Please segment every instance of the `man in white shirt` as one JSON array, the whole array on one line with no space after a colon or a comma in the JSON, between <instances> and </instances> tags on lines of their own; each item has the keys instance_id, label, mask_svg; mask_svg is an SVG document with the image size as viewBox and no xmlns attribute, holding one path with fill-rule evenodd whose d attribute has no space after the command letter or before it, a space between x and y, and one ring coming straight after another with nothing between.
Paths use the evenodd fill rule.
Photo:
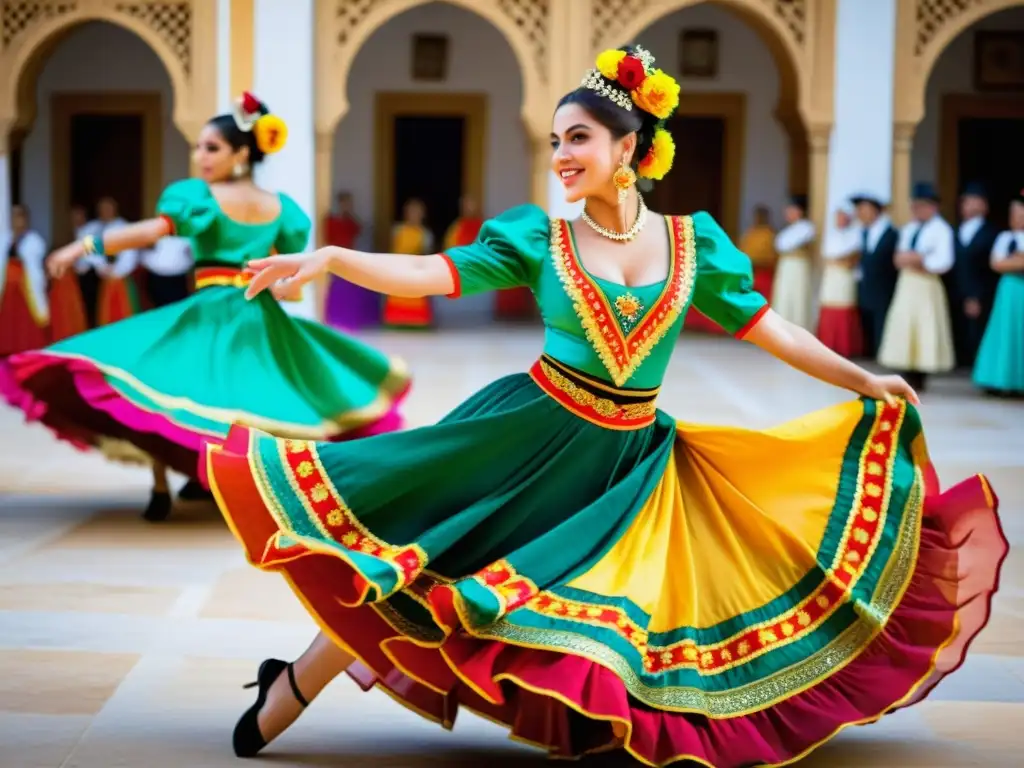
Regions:
<instances>
[{"instance_id":1,"label":"man in white shirt","mask_svg":"<svg viewBox=\"0 0 1024 768\"><path fill-rule=\"evenodd\" d=\"M186 298L190 289L190 276L193 266L193 257L189 239L181 237L163 237L155 245L142 253L142 265L147 272L146 279L147 292L154 306L158 308Z\"/></svg>"},{"instance_id":2,"label":"man in white shirt","mask_svg":"<svg viewBox=\"0 0 1024 768\"><path fill-rule=\"evenodd\" d=\"M784 213L787 225L776 234L775 247L779 257L774 278L771 302L774 311L786 319L806 329L812 328L813 322L811 314L812 297L811 293L812 263L813 256L812 248L816 235L814 224L807 218L807 197L802 195L794 195Z\"/></svg>"},{"instance_id":3,"label":"man in white shirt","mask_svg":"<svg viewBox=\"0 0 1024 768\"><path fill-rule=\"evenodd\" d=\"M75 268L78 273L90 328L96 327L101 314L99 306L100 282L105 279L128 279L139 263L139 252L133 249L121 251L110 261L106 256L95 254L83 257L76 262ZM102 197L97 204L97 218L87 223L75 236L80 239L88 234L100 239L106 231L112 231L127 226L128 222L119 216L117 201L109 197Z\"/></svg>"},{"instance_id":4,"label":"man in white shirt","mask_svg":"<svg viewBox=\"0 0 1024 768\"><path fill-rule=\"evenodd\" d=\"M917 183L913 190L912 210L913 220L901 229L895 264L899 272L894 297L887 316L878 361L886 367L902 372L910 385L919 391L924 390L927 375L953 370L955 359L948 303L941 276L953 268L955 261L954 248L955 234L952 227L939 215L939 195L930 183Z\"/></svg>"}]
</instances>

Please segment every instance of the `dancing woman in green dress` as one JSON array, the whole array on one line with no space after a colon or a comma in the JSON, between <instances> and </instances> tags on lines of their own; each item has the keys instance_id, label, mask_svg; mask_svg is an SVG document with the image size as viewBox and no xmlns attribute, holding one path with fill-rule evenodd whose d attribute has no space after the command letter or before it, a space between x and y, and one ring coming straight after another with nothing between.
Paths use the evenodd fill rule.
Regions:
<instances>
[{"instance_id":1,"label":"dancing woman in green dress","mask_svg":"<svg viewBox=\"0 0 1024 768\"><path fill-rule=\"evenodd\" d=\"M0 391L30 419L41 421L60 437L82 448L98 448L114 458L151 464L155 483L145 517L152 521L166 518L172 508L165 469L172 468L192 479L180 495L193 499L203 494L199 452L204 441L223 439L232 423L243 423L284 437L336 440L400 428L398 406L410 383L403 364L318 323L290 317L270 295L248 302L244 297L246 263L274 252L297 252L306 247L311 227L309 218L289 195L266 192L254 184L250 170L268 154L282 148L287 134L284 124L248 93L235 113L215 117L202 129L193 156L201 177L172 183L157 202L158 217L61 248L48 259L52 275L59 276L87 253L110 254L149 246L168 234L189 238L196 261L196 292L185 300L62 341L47 348L9 358L0 370Z\"/></svg>"},{"instance_id":2,"label":"dancing woman in green dress","mask_svg":"<svg viewBox=\"0 0 1024 768\"><path fill-rule=\"evenodd\" d=\"M328 273L390 296L464 295L528 285L538 299L545 325L544 352L529 371L499 379L431 426L339 444L275 438L241 426L207 452L207 471L219 505L254 566L284 575L323 631L295 663L269 659L259 669L257 701L235 726L234 749L239 756L253 756L291 723L328 682L345 670L364 687L379 686L412 710L449 728L463 706L509 727L514 736L564 758L620 748L652 767L684 760L725 768L793 762L848 725L865 723L921 698L962 660L968 644L984 624L1007 546L999 528L995 495L979 475L941 494L923 438L915 392L899 377L873 375L825 348L812 335L774 314L752 287L751 264L709 215L661 216L647 210L634 184L637 175L659 179L671 165L673 146L660 124L677 105L678 88L641 49L604 52L578 89L563 98L552 120L552 164L571 201L586 201L580 221L552 220L536 206L521 206L485 223L475 243L423 258L333 248L254 261L249 296L302 284ZM678 423L654 405L687 310L691 305L727 330L811 375L862 396L765 431Z\"/></svg>"}]
</instances>

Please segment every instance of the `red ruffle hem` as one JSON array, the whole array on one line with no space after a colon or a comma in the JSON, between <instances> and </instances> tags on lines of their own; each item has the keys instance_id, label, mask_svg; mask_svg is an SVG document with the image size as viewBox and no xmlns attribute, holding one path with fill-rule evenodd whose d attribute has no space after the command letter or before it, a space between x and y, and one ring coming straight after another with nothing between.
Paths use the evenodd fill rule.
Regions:
<instances>
[{"instance_id":1,"label":"red ruffle hem","mask_svg":"<svg viewBox=\"0 0 1024 768\"><path fill-rule=\"evenodd\" d=\"M424 595L445 638L437 643L412 640L390 624L373 604L361 604L369 588L364 578L338 557L306 550L271 564L261 562L278 529L255 484L246 457L250 430L235 427L222 447L207 456L211 484L226 518L254 565L282 572L325 633L358 659L348 672L365 690L377 685L405 706L450 729L461 706L508 727L512 738L541 747L555 758L572 758L591 753L621 749L648 766L658 767L685 760L716 768L784 765L797 761L847 727L869 723L925 697L939 681L962 665L969 644L986 624L1008 545L997 518L998 502L984 477L977 475L940 494L934 474L927 483L922 532L912 579L894 614L852 661L798 694L750 714L715 720L694 712L657 710L631 697L621 679L608 668L580 656L475 637L459 622L449 587L437 586Z\"/></svg>"}]
</instances>

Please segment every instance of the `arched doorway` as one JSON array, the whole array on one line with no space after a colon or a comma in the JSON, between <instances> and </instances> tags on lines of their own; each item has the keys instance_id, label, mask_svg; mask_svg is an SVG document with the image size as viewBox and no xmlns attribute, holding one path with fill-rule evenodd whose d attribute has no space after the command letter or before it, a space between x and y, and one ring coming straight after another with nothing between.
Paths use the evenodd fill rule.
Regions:
<instances>
[{"instance_id":1,"label":"arched doorway","mask_svg":"<svg viewBox=\"0 0 1024 768\"><path fill-rule=\"evenodd\" d=\"M0 52L0 172L0 224L6 221L11 197L21 197L26 182L36 218L49 222L42 230L58 239L67 233L55 225L54 200L32 185L50 186L52 182L48 170L29 172L26 163L31 164L33 142L43 141L51 120L51 97L56 93L95 95L85 112L116 114L134 110L116 100L128 92L159 97L161 108L151 139L164 126L174 125L190 142L216 106L216 78L195 75L216 69L216 3L182 1L170 7L164 4L114 4L101 0L82 0L76 3L46 5L10 4L3 17L3 46ZM150 169L156 187L180 168L163 163L163 140L159 140L161 153ZM142 191L139 205L151 208L155 193ZM83 113L70 99L64 103L72 113ZM142 101L136 101L137 111L154 110ZM60 147L49 167L61 165ZM90 40L102 48L81 49ZM52 186L51 195L59 193L59 183ZM143 62L137 72L132 68L135 61ZM94 51L105 51L101 63ZM17 190L12 189L12 175L17 181ZM174 138L175 130L162 132ZM129 58L120 60L123 50Z\"/></svg>"},{"instance_id":2,"label":"arched doorway","mask_svg":"<svg viewBox=\"0 0 1024 768\"><path fill-rule=\"evenodd\" d=\"M458 214L458 198L465 193L476 198L485 217L535 198L533 114L530 101L540 101L541 77L531 39L496 2L392 2L361 17L349 16L333 37L337 47L328 73L318 73L318 207L323 215L339 190L351 192L357 214L370 229L362 244L366 248L387 249L392 226L405 199L412 196L426 199L428 222L438 248L446 228ZM489 318L493 315L493 297L483 296L436 304L440 323ZM417 69L433 60L443 65L434 73Z\"/></svg>"},{"instance_id":3,"label":"arched doorway","mask_svg":"<svg viewBox=\"0 0 1024 768\"><path fill-rule=\"evenodd\" d=\"M909 217L909 193L914 180L936 182L944 199L944 213L952 220L956 215L956 199L964 184L975 181L987 183L993 196L994 215L1004 216L1006 199L1023 185L1024 157L1014 151L1024 122L1024 84L1017 82L1011 70L1000 70L998 46L1019 46L1024 30L1024 8L1018 0L980 0L971 4L903 3L898 13L894 118L893 183L892 195L895 218L902 223Z\"/></svg>"},{"instance_id":4,"label":"arched doorway","mask_svg":"<svg viewBox=\"0 0 1024 768\"><path fill-rule=\"evenodd\" d=\"M688 162L685 145L708 146L714 151L696 153L692 161L701 163L704 189L696 194L682 189L667 194L665 202L682 211L696 205L717 211L724 227L735 237L749 222L754 204L763 203L779 212L788 194L809 194L813 215L820 220L824 210L828 138L832 121L832 58L834 54L834 2L763 3L756 0L667 0L628 7L599 0L595 5L595 52L635 41L650 48L659 58L658 65L681 80L682 96L675 127L682 163ZM688 57L685 63L686 39L701 39L716 61L701 72L700 62ZM683 74L684 66L694 74Z\"/></svg>"},{"instance_id":5,"label":"arched doorway","mask_svg":"<svg viewBox=\"0 0 1024 768\"><path fill-rule=\"evenodd\" d=\"M682 88L679 109L668 125L677 145L676 171L654 187L649 200L657 210L682 213L707 209L735 240L753 223L755 207L766 206L776 229L784 225L782 212L791 194L809 195L811 216L821 229L826 192L828 138L831 127L831 76L815 75L814 56L831 61L834 31L814 9L835 11L833 5L794 3L813 15L808 19L792 14L790 5L728 0L721 2L677 2L652 3L630 17L623 13L602 20L605 26L596 28L597 51L635 41L658 56L658 66L678 79ZM690 330L721 333L721 328L694 311L686 322ZM828 37L808 38L809 29L828 29ZM822 88L826 88L830 98L814 108Z\"/></svg>"},{"instance_id":6,"label":"arched doorway","mask_svg":"<svg viewBox=\"0 0 1024 768\"><path fill-rule=\"evenodd\" d=\"M158 194L166 183L189 175L189 144L172 123L174 87L159 57L134 33L105 21L84 22L67 31L46 52L21 84L22 104L34 103L20 146L20 198L32 211L36 226L56 243L67 242L73 235L67 213L72 205L83 205L92 216L98 198L109 195L116 200L123 218L137 220L152 215ZM91 54L98 49L106 52L101 61Z\"/></svg>"}]
</instances>

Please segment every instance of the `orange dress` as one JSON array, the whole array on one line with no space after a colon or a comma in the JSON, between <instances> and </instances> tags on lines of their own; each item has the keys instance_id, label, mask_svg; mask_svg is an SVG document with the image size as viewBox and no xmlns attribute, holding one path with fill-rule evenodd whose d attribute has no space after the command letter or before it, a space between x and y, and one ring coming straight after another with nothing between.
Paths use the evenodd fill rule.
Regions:
<instances>
[{"instance_id":1,"label":"orange dress","mask_svg":"<svg viewBox=\"0 0 1024 768\"><path fill-rule=\"evenodd\" d=\"M5 235L0 246L0 342L0 357L37 349L47 346L50 340L48 303L46 293L46 278L43 264L46 254L45 243L37 233L29 231L17 240Z\"/></svg>"},{"instance_id":2,"label":"orange dress","mask_svg":"<svg viewBox=\"0 0 1024 768\"><path fill-rule=\"evenodd\" d=\"M77 275L72 271L68 271L64 276L52 282L49 293L52 342L56 342L83 332L89 327Z\"/></svg>"},{"instance_id":3,"label":"orange dress","mask_svg":"<svg viewBox=\"0 0 1024 768\"><path fill-rule=\"evenodd\" d=\"M429 327L433 321L432 305L429 297L403 297L387 296L384 302L382 322L387 326L421 328ZM392 237L391 252L399 254L424 255L431 251L432 243L431 233L425 227L401 223L395 226Z\"/></svg>"}]
</instances>

